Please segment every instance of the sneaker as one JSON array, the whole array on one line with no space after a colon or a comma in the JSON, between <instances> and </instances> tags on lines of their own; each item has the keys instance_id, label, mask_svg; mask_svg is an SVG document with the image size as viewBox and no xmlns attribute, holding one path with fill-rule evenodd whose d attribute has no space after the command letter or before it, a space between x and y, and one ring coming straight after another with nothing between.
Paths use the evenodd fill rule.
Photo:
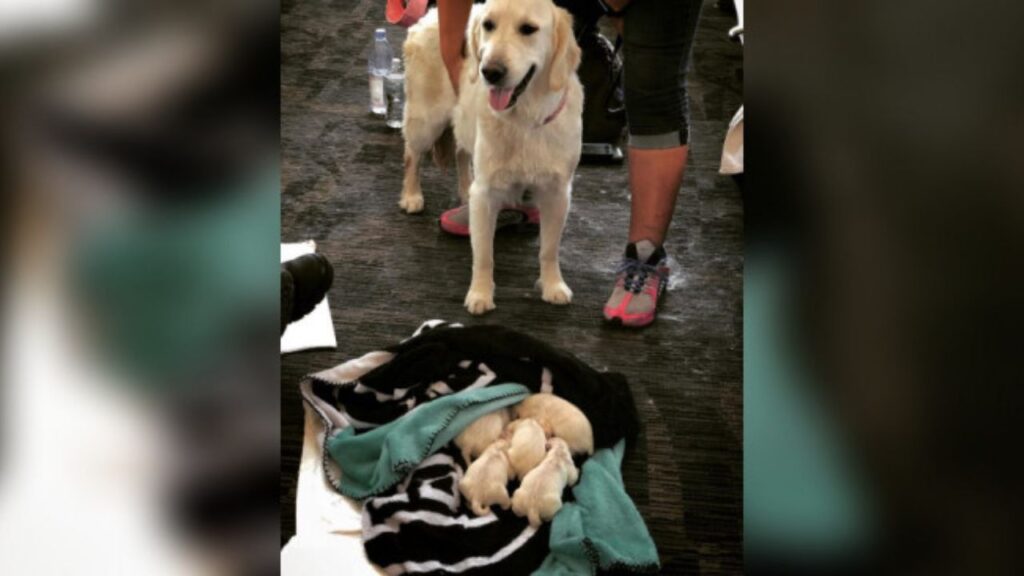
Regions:
<instances>
[{"instance_id":1,"label":"sneaker","mask_svg":"<svg viewBox=\"0 0 1024 576\"><path fill-rule=\"evenodd\" d=\"M604 308L604 316L607 321L614 324L631 327L642 327L654 322L658 302L666 287L670 271L667 264L667 255L663 247L655 247L651 242L644 240L634 244L628 244L624 258L618 269L615 287L612 294Z\"/></svg>"},{"instance_id":2,"label":"sneaker","mask_svg":"<svg viewBox=\"0 0 1024 576\"><path fill-rule=\"evenodd\" d=\"M496 230L512 226L539 226L540 216L539 209L534 206L524 205L505 205L499 213L496 225ZM468 205L463 205L448 210L441 214L439 223L442 230L452 235L466 237L470 237Z\"/></svg>"}]
</instances>

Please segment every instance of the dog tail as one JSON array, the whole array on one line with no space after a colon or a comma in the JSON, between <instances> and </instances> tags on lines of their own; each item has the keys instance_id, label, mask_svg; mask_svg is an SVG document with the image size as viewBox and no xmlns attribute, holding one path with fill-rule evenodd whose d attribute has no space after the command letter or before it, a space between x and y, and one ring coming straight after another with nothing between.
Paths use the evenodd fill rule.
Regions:
<instances>
[{"instance_id":1,"label":"dog tail","mask_svg":"<svg viewBox=\"0 0 1024 576\"><path fill-rule=\"evenodd\" d=\"M448 168L454 163L455 149L455 143L454 134L452 129L449 125L442 133L433 145L432 154L434 164L446 174Z\"/></svg>"}]
</instances>

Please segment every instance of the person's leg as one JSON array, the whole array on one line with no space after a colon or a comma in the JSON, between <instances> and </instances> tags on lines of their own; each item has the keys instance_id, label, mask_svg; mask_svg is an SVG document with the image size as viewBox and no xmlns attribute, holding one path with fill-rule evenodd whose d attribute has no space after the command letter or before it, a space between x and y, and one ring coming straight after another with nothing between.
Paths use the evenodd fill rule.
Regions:
<instances>
[{"instance_id":1,"label":"person's leg","mask_svg":"<svg viewBox=\"0 0 1024 576\"><path fill-rule=\"evenodd\" d=\"M623 28L625 100L629 129L629 181L632 198L628 243L613 292L604 309L604 316L609 321L628 326L644 326L653 322L659 298L664 290L669 272L663 244L674 212L677 194L682 182L688 151L688 106L685 83L688 62L701 4L700 0L639 0L631 3L625 11Z\"/></svg>"},{"instance_id":2,"label":"person's leg","mask_svg":"<svg viewBox=\"0 0 1024 576\"><path fill-rule=\"evenodd\" d=\"M656 246L663 244L674 211L676 196L681 185L688 152L688 105L685 82L690 52L701 5L700 0L640 0L630 4L624 15L624 56L625 102L629 128L629 179L632 201L628 242L647 240Z\"/></svg>"},{"instance_id":3,"label":"person's leg","mask_svg":"<svg viewBox=\"0 0 1024 576\"><path fill-rule=\"evenodd\" d=\"M629 184L632 196L628 242L632 244L646 239L656 246L661 246L664 242L667 231L674 213L676 198L681 185L688 152L688 145L683 145L660 149L629 148Z\"/></svg>"}]
</instances>

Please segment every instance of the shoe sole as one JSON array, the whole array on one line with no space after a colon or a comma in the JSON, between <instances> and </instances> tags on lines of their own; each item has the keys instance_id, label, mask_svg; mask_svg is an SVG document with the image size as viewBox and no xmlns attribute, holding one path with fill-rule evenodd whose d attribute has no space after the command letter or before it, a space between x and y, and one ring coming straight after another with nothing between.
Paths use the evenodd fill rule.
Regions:
<instances>
[{"instance_id":1,"label":"shoe sole","mask_svg":"<svg viewBox=\"0 0 1024 576\"><path fill-rule=\"evenodd\" d=\"M495 233L505 234L511 232L518 234L531 233L539 233L540 226L538 222L529 220L525 215L520 212L520 217L514 219L506 217L506 221L502 222L499 215L499 220L496 224ZM439 220L438 223L442 231L451 236L466 238L471 236L467 233L465 234L451 230L445 228L444 223Z\"/></svg>"},{"instance_id":2,"label":"shoe sole","mask_svg":"<svg viewBox=\"0 0 1024 576\"><path fill-rule=\"evenodd\" d=\"M609 317L604 314L602 316L606 324L618 328L627 328L631 329L636 328L643 328L649 326L655 322L657 318L657 312L660 307L660 302L664 293L663 291L659 294L657 303L649 321L641 323L626 323L621 316L615 316Z\"/></svg>"},{"instance_id":3,"label":"shoe sole","mask_svg":"<svg viewBox=\"0 0 1024 576\"><path fill-rule=\"evenodd\" d=\"M623 321L621 317L616 316L609 318L607 316L603 316L604 323L609 326L616 328L633 329L643 328L649 326L655 322L657 315L655 314L650 321L640 324L628 324Z\"/></svg>"}]
</instances>

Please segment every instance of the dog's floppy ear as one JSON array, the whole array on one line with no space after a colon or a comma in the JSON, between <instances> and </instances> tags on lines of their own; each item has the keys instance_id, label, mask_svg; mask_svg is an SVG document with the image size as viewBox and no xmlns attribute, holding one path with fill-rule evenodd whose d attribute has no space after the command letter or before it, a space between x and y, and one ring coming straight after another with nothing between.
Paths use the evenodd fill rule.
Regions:
<instances>
[{"instance_id":1,"label":"dog's floppy ear","mask_svg":"<svg viewBox=\"0 0 1024 576\"><path fill-rule=\"evenodd\" d=\"M574 37L571 14L562 8L555 8L555 23L553 29L553 50L548 72L548 81L551 91L561 91L569 81L570 76L575 72L580 62L581 51Z\"/></svg>"},{"instance_id":2,"label":"dog's floppy ear","mask_svg":"<svg viewBox=\"0 0 1024 576\"><path fill-rule=\"evenodd\" d=\"M463 61L463 65L472 65L469 78L471 83L475 83L479 76L480 58L479 47L480 18L479 14L471 14L466 36L466 53Z\"/></svg>"}]
</instances>

